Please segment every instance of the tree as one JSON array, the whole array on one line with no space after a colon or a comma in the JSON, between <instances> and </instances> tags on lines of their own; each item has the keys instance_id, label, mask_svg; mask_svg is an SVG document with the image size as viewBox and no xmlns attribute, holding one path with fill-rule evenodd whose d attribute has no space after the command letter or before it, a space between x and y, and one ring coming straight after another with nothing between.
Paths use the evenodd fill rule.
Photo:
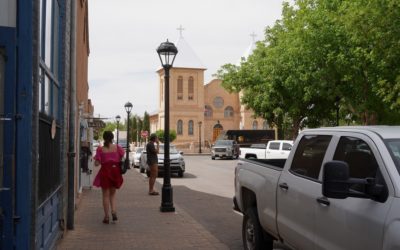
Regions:
<instances>
[{"instance_id":1,"label":"tree","mask_svg":"<svg viewBox=\"0 0 400 250\"><path fill-rule=\"evenodd\" d=\"M148 113L146 112L144 113L143 122L143 130L148 131L150 131L150 118Z\"/></svg>"},{"instance_id":2,"label":"tree","mask_svg":"<svg viewBox=\"0 0 400 250\"><path fill-rule=\"evenodd\" d=\"M164 143L164 130L158 130L154 133L156 134L160 141ZM175 130L170 130L169 137L170 135L170 142L172 142L176 139L177 135Z\"/></svg>"},{"instance_id":3,"label":"tree","mask_svg":"<svg viewBox=\"0 0 400 250\"><path fill-rule=\"evenodd\" d=\"M400 42L400 18L399 2L392 0L381 1L349 0L297 0L294 7L285 2L281 19L273 26L266 29L264 40L258 43L252 55L238 66L229 64L222 66L218 73L224 87L229 91L243 93L241 101L257 115L266 119L280 130L284 129L286 124L291 124L292 136L296 136L298 130L305 126L310 127L336 124L336 111L343 122L350 114L357 123L368 124L395 123L400 121L400 73Z\"/></svg>"},{"instance_id":4,"label":"tree","mask_svg":"<svg viewBox=\"0 0 400 250\"><path fill-rule=\"evenodd\" d=\"M135 116L137 115L133 116L132 121L132 138L134 142L137 142L137 132L138 134L137 126L137 116Z\"/></svg>"}]
</instances>

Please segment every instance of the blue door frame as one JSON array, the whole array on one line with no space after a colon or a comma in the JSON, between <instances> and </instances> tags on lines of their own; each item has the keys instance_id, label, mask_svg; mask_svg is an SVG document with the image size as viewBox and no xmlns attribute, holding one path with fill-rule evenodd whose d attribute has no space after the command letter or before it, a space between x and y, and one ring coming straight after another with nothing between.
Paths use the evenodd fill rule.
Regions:
<instances>
[{"instance_id":1,"label":"blue door frame","mask_svg":"<svg viewBox=\"0 0 400 250\"><path fill-rule=\"evenodd\" d=\"M17 73L15 95L15 108L17 119L15 124L15 140L16 144L15 149L15 186L15 213L13 216L13 221L15 226L14 235L14 243L15 249L32 249L34 244L34 238L32 234L33 224L33 214L35 203L35 195L31 195L35 190L32 183L33 169L33 159L37 159L33 154L35 151L32 143L32 139L36 134L33 129L36 125L34 123L34 109L36 106L33 101L33 86L38 83L33 82L33 71L38 70L37 62L34 61L34 55L33 48L35 43L33 30L37 30L33 26L34 4L36 7L37 1L18 1L17 8L17 33L18 37L17 44L18 51L16 54Z\"/></svg>"},{"instance_id":2,"label":"blue door frame","mask_svg":"<svg viewBox=\"0 0 400 250\"><path fill-rule=\"evenodd\" d=\"M14 226L13 220L15 205L14 207L15 195L15 180L13 179L15 168L15 104L16 68L16 54L15 50L16 44L16 28L4 27L0 27L0 46L5 49L6 60L5 65L4 97L3 103L4 107L3 122L4 135L2 143L4 144L2 155L3 153L3 184L2 191L0 191L0 204L2 212L1 217L1 234L2 238L0 248L3 249L12 249L14 240L13 234Z\"/></svg>"}]
</instances>

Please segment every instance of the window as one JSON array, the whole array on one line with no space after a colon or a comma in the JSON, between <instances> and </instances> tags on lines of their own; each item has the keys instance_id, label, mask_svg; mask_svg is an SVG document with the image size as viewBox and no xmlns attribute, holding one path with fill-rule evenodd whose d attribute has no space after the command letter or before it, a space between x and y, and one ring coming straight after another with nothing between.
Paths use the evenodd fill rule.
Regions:
<instances>
[{"instance_id":1,"label":"window","mask_svg":"<svg viewBox=\"0 0 400 250\"><path fill-rule=\"evenodd\" d=\"M252 125L252 129L255 130L259 129L258 128L258 122L255 120L254 120Z\"/></svg>"},{"instance_id":2,"label":"window","mask_svg":"<svg viewBox=\"0 0 400 250\"><path fill-rule=\"evenodd\" d=\"M178 120L177 125L177 133L178 135L182 135L183 133L183 124L182 120Z\"/></svg>"},{"instance_id":3,"label":"window","mask_svg":"<svg viewBox=\"0 0 400 250\"><path fill-rule=\"evenodd\" d=\"M190 120L188 124L188 135L193 135L193 130L194 124L193 120Z\"/></svg>"},{"instance_id":4,"label":"window","mask_svg":"<svg viewBox=\"0 0 400 250\"><path fill-rule=\"evenodd\" d=\"M58 1L48 0L40 0L40 7L40 67L39 71L40 75L39 82L39 111L50 117L57 119L60 113L59 106L61 90L60 89L59 74L58 70L60 65L59 58L59 33L60 7Z\"/></svg>"},{"instance_id":5,"label":"window","mask_svg":"<svg viewBox=\"0 0 400 250\"><path fill-rule=\"evenodd\" d=\"M218 96L219 97L215 97L213 103L213 105L217 108L222 108L224 104L224 102L223 98Z\"/></svg>"},{"instance_id":6,"label":"window","mask_svg":"<svg viewBox=\"0 0 400 250\"><path fill-rule=\"evenodd\" d=\"M207 117L212 117L213 115L213 111L212 109L209 105L205 105L204 116Z\"/></svg>"},{"instance_id":7,"label":"window","mask_svg":"<svg viewBox=\"0 0 400 250\"><path fill-rule=\"evenodd\" d=\"M366 142L358 138L350 137L341 137L335 152L333 159L334 160L344 161L348 163L349 167L350 177L353 178L359 178L363 179L368 177L375 178L378 166L377 162L374 156L372 151L369 146Z\"/></svg>"},{"instance_id":8,"label":"window","mask_svg":"<svg viewBox=\"0 0 400 250\"><path fill-rule=\"evenodd\" d=\"M193 77L189 77L188 86L188 100L193 100L194 98L194 79Z\"/></svg>"},{"instance_id":9,"label":"window","mask_svg":"<svg viewBox=\"0 0 400 250\"><path fill-rule=\"evenodd\" d=\"M279 150L280 146L280 143L278 142L271 142L269 146L269 149L272 150Z\"/></svg>"},{"instance_id":10,"label":"window","mask_svg":"<svg viewBox=\"0 0 400 250\"><path fill-rule=\"evenodd\" d=\"M331 136L325 135L307 135L302 137L299 143L294 156L290 170L292 172L299 175L314 179L318 179L323 159L325 155L328 146L331 140Z\"/></svg>"},{"instance_id":11,"label":"window","mask_svg":"<svg viewBox=\"0 0 400 250\"><path fill-rule=\"evenodd\" d=\"M177 82L177 99L179 100L183 100L183 77L181 76L179 76Z\"/></svg>"},{"instance_id":12,"label":"window","mask_svg":"<svg viewBox=\"0 0 400 250\"><path fill-rule=\"evenodd\" d=\"M232 107L231 106L227 106L224 111L224 117L226 118L233 117L234 115L234 111Z\"/></svg>"},{"instance_id":13,"label":"window","mask_svg":"<svg viewBox=\"0 0 400 250\"><path fill-rule=\"evenodd\" d=\"M283 143L282 150L286 151L290 151L292 147L292 145L288 143Z\"/></svg>"},{"instance_id":14,"label":"window","mask_svg":"<svg viewBox=\"0 0 400 250\"><path fill-rule=\"evenodd\" d=\"M263 129L270 129L269 126L268 122L266 119L263 123Z\"/></svg>"}]
</instances>

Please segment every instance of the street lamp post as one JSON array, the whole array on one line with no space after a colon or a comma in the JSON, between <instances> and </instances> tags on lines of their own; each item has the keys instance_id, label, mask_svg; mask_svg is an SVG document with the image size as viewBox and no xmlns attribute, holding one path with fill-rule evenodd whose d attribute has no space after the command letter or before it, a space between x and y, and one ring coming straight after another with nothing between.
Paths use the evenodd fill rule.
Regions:
<instances>
[{"instance_id":1,"label":"street lamp post","mask_svg":"<svg viewBox=\"0 0 400 250\"><path fill-rule=\"evenodd\" d=\"M203 153L202 152L201 147L201 128L202 122L200 121L198 122L199 128L199 154Z\"/></svg>"},{"instance_id":2,"label":"street lamp post","mask_svg":"<svg viewBox=\"0 0 400 250\"><path fill-rule=\"evenodd\" d=\"M126 151L126 156L124 164L125 164L125 169L130 169L129 150L130 152L129 141L129 129L130 113L132 109L133 105L129 102L127 102L124 106L127 113L127 134Z\"/></svg>"},{"instance_id":3,"label":"street lamp post","mask_svg":"<svg viewBox=\"0 0 400 250\"><path fill-rule=\"evenodd\" d=\"M164 94L165 98L164 109L165 114L164 125L164 173L162 191L162 200L160 208L160 212L174 212L175 210L173 203L173 192L170 180L170 153L169 118L169 72L172 67L176 55L178 51L174 44L168 41L161 43L157 50L162 66L164 70L165 88Z\"/></svg>"},{"instance_id":4,"label":"street lamp post","mask_svg":"<svg viewBox=\"0 0 400 250\"><path fill-rule=\"evenodd\" d=\"M121 118L118 114L115 118L117 123L117 129L116 142L118 145L119 141L119 123Z\"/></svg>"}]
</instances>

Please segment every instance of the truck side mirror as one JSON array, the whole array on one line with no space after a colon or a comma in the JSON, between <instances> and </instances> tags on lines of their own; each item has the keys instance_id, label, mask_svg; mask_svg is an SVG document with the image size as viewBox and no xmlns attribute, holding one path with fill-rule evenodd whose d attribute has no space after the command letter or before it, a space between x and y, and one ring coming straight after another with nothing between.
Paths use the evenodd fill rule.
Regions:
<instances>
[{"instance_id":1,"label":"truck side mirror","mask_svg":"<svg viewBox=\"0 0 400 250\"><path fill-rule=\"evenodd\" d=\"M329 198L344 199L349 196L349 183L348 185L349 177L349 167L347 163L342 161L331 161L324 164L323 173L322 191L323 195Z\"/></svg>"}]
</instances>

